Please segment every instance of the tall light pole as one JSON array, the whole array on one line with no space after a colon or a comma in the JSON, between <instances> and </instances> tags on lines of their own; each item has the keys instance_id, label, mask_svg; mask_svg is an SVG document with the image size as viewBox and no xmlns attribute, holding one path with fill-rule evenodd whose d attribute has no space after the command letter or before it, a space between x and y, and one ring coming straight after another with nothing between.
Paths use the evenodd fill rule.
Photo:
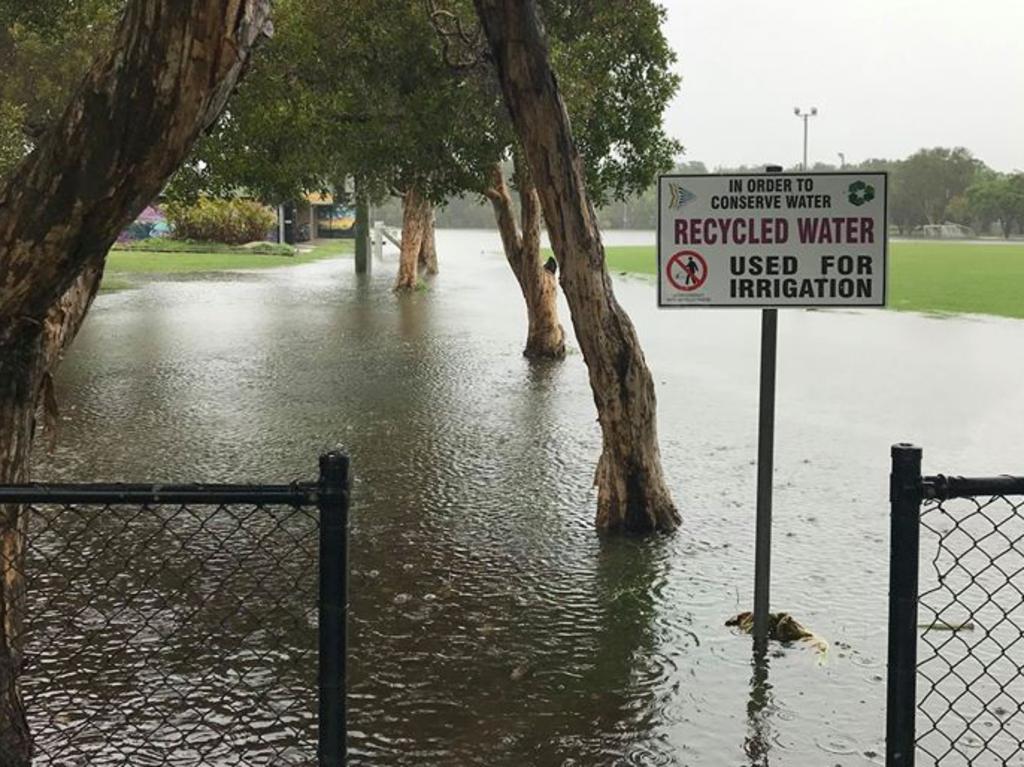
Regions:
<instances>
[{"instance_id":1,"label":"tall light pole","mask_svg":"<svg viewBox=\"0 0 1024 767\"><path fill-rule=\"evenodd\" d=\"M844 169L845 167L845 153L841 152L837 152L838 155L840 159L840 170Z\"/></svg>"},{"instance_id":2,"label":"tall light pole","mask_svg":"<svg viewBox=\"0 0 1024 767\"><path fill-rule=\"evenodd\" d=\"M803 138L803 157L802 170L807 171L808 153L808 122L810 118L817 115L818 111L816 107L811 107L809 111L803 112L800 107L794 107L794 114L803 120L804 137Z\"/></svg>"}]
</instances>

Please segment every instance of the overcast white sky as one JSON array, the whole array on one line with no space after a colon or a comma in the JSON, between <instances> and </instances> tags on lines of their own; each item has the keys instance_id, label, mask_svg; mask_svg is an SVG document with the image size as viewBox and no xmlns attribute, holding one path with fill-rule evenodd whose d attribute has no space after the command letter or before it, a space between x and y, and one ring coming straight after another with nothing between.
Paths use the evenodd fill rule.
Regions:
<instances>
[{"instance_id":1,"label":"overcast white sky","mask_svg":"<svg viewBox=\"0 0 1024 767\"><path fill-rule=\"evenodd\" d=\"M773 162L788 165L800 162L803 129L792 108L818 106L819 114L810 123L809 160L839 163L837 152L844 152L849 163L872 157L902 157L923 146L965 146L997 171L1024 170L1024 0L661 0L669 12L665 33L680 58L677 65L684 83L666 115L667 130L687 146L686 159L704 161L708 167Z\"/></svg>"}]
</instances>

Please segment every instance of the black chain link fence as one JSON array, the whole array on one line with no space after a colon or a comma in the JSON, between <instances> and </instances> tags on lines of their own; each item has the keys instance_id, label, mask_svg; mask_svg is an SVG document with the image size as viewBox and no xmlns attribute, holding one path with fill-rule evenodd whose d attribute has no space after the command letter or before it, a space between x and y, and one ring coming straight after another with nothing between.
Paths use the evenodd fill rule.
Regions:
<instances>
[{"instance_id":1,"label":"black chain link fence","mask_svg":"<svg viewBox=\"0 0 1024 767\"><path fill-rule=\"evenodd\" d=\"M24 547L20 558L3 551L4 572L17 565L23 577L23 623L14 644L23 648L20 683L33 742L33 765L60 767L196 765L318 765L320 685L319 634L321 525L317 483L286 486L58 486L22 488L20 499ZM16 488L0 488L0 502L15 498Z\"/></svg>"},{"instance_id":2,"label":"black chain link fence","mask_svg":"<svg viewBox=\"0 0 1024 767\"><path fill-rule=\"evenodd\" d=\"M901 470L894 448L893 539L893 580L891 584L888 765L914 765L915 749L918 763L945 767L967 765L1024 765L1024 477L1001 476L984 479L939 476L920 477L920 450L916 468L899 481ZM894 707L911 708L894 732ZM915 569L912 582L906 575L908 561ZM899 599L912 596L914 609ZM894 643L902 643L906 652L902 654Z\"/></svg>"},{"instance_id":3,"label":"black chain link fence","mask_svg":"<svg viewBox=\"0 0 1024 767\"><path fill-rule=\"evenodd\" d=\"M932 564L922 579L919 601L919 620L923 628L918 670L921 693L919 697L918 750L938 764L1024 764L1024 717L1019 715L1024 704L1024 679L1021 666L1024 661L1024 557L1024 498L992 497L928 501L922 510L922 552Z\"/></svg>"}]
</instances>

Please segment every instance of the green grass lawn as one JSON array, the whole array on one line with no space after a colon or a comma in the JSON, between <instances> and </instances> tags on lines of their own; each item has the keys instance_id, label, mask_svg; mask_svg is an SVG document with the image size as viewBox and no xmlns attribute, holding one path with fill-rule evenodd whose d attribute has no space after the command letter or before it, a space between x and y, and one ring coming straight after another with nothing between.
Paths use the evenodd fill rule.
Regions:
<instances>
[{"instance_id":1,"label":"green grass lawn","mask_svg":"<svg viewBox=\"0 0 1024 767\"><path fill-rule=\"evenodd\" d=\"M251 254L293 256L297 249L292 245L269 242L255 242L245 246L232 245L223 243L188 240L180 240L167 237L158 237L136 241L114 244L115 251L181 253L186 252L196 253Z\"/></svg>"},{"instance_id":2,"label":"green grass lawn","mask_svg":"<svg viewBox=\"0 0 1024 767\"><path fill-rule=\"evenodd\" d=\"M986 314L1024 318L1024 244L941 242L901 242L890 242L889 308L908 311ZM613 272L656 274L655 248L645 246L607 247L606 252L609 268Z\"/></svg>"},{"instance_id":3,"label":"green grass lawn","mask_svg":"<svg viewBox=\"0 0 1024 767\"><path fill-rule=\"evenodd\" d=\"M244 248L210 244L204 252L197 252L197 244L193 242L187 250L180 245L169 245L169 251L155 251L152 246L132 249L113 248L108 255L101 289L107 291L130 287L148 274L191 273L257 269L297 265L327 258L353 254L353 242L349 240L322 241L308 249L303 244L295 255L267 255Z\"/></svg>"}]
</instances>

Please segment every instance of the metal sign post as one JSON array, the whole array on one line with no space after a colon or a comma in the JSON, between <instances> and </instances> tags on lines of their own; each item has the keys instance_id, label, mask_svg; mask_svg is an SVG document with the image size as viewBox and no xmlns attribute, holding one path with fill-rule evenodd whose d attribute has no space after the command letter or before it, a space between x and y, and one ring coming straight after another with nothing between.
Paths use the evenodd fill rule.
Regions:
<instances>
[{"instance_id":1,"label":"metal sign post","mask_svg":"<svg viewBox=\"0 0 1024 767\"><path fill-rule=\"evenodd\" d=\"M762 309L757 474L754 607L754 621L753 632L755 651L763 654L767 649L769 626L773 481L776 370L777 358L777 308Z\"/></svg>"},{"instance_id":2,"label":"metal sign post","mask_svg":"<svg viewBox=\"0 0 1024 767\"><path fill-rule=\"evenodd\" d=\"M777 307L882 307L886 301L887 252L886 221L887 175L873 172L782 173L779 166L768 166L766 174L663 175L659 181L658 268L658 305L664 308L750 307L762 309L757 479L754 605L754 649L763 654L767 647L769 632L773 464L778 320Z\"/></svg>"},{"instance_id":3,"label":"metal sign post","mask_svg":"<svg viewBox=\"0 0 1024 767\"><path fill-rule=\"evenodd\" d=\"M775 308L762 309L760 360L758 442L756 501L754 615L753 635L755 652L762 655L766 652L769 632L772 516L774 451L775 399L777 356L778 314ZM767 166L766 173L778 173L782 171L782 166Z\"/></svg>"}]
</instances>

